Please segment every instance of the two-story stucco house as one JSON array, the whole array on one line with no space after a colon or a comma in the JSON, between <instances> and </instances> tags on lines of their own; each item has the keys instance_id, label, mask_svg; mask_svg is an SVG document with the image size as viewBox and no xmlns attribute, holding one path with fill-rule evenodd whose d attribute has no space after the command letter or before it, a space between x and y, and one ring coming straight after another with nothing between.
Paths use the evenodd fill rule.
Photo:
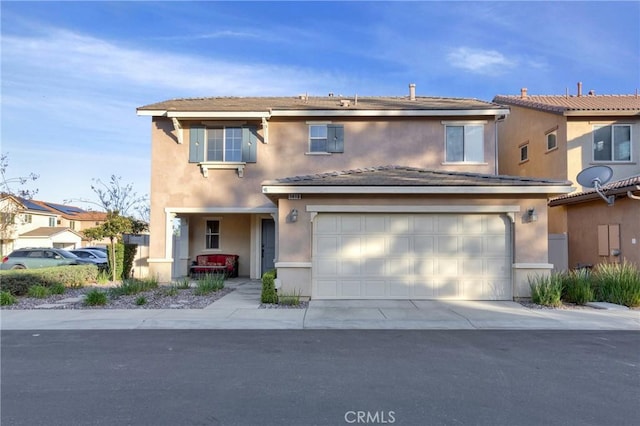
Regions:
<instances>
[{"instance_id":1,"label":"two-story stucco house","mask_svg":"<svg viewBox=\"0 0 640 426\"><path fill-rule=\"evenodd\" d=\"M170 100L137 108L138 115L151 117L152 162L149 272L167 282L174 275L186 275L196 256L207 252L239 255L239 274L258 279L265 270L276 268L283 292L299 292L303 297L339 299L468 299L507 300L528 294L527 274L549 272L547 249L547 198L572 191L568 181L497 176L496 122L509 112L508 108L478 100L415 96L415 86L410 85L409 97L225 97ZM179 219L179 258L173 258L174 220Z\"/></svg>"},{"instance_id":2,"label":"two-story stucco house","mask_svg":"<svg viewBox=\"0 0 640 426\"><path fill-rule=\"evenodd\" d=\"M640 99L638 95L610 95L582 94L582 86L579 82L576 95L529 95L527 89L522 89L520 95L497 95L493 101L510 107L511 113L498 127L499 147L499 171L509 175L568 180L576 184L577 192L550 201L549 222L550 241L560 243L551 258L558 269L602 262L615 262L625 259L640 264L640 201L633 198L639 195L640 173ZM608 166L612 171L611 181L603 186L604 197L616 196L611 206L593 189L579 185L577 177L582 170L595 166Z\"/></svg>"}]
</instances>

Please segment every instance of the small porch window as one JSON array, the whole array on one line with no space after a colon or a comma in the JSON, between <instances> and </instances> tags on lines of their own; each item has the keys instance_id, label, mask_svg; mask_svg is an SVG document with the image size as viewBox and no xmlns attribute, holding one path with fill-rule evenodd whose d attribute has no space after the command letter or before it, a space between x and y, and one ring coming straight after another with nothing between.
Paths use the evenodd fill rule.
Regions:
<instances>
[{"instance_id":1,"label":"small porch window","mask_svg":"<svg viewBox=\"0 0 640 426\"><path fill-rule=\"evenodd\" d=\"M212 219L206 221L205 238L205 249L220 249L220 219Z\"/></svg>"}]
</instances>

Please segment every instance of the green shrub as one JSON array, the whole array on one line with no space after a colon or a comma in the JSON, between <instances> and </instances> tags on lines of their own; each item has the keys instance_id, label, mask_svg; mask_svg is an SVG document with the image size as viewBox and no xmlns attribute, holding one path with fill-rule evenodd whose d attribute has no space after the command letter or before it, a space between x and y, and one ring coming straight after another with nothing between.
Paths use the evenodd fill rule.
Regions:
<instances>
[{"instance_id":1,"label":"green shrub","mask_svg":"<svg viewBox=\"0 0 640 426\"><path fill-rule=\"evenodd\" d=\"M93 289L86 294L84 303L89 306L93 306L104 305L107 303L107 294L97 289Z\"/></svg>"},{"instance_id":2,"label":"green shrub","mask_svg":"<svg viewBox=\"0 0 640 426\"><path fill-rule=\"evenodd\" d=\"M595 297L591 282L590 272L586 269L577 270L571 271L562 275L563 281L564 281L562 299L568 302L575 303L579 305L583 305L590 301L594 301Z\"/></svg>"},{"instance_id":3,"label":"green shrub","mask_svg":"<svg viewBox=\"0 0 640 426\"><path fill-rule=\"evenodd\" d=\"M96 280L97 283L101 284L105 284L109 282L111 278L108 271L104 270L100 270L98 273Z\"/></svg>"},{"instance_id":4,"label":"green shrub","mask_svg":"<svg viewBox=\"0 0 640 426\"><path fill-rule=\"evenodd\" d=\"M189 277L184 277L175 284L178 289L189 289L190 287L190 281Z\"/></svg>"},{"instance_id":5,"label":"green shrub","mask_svg":"<svg viewBox=\"0 0 640 426\"><path fill-rule=\"evenodd\" d=\"M275 287L276 270L272 270L264 273L262 277L262 282L261 303L278 303L278 296Z\"/></svg>"},{"instance_id":6,"label":"green shrub","mask_svg":"<svg viewBox=\"0 0 640 426\"><path fill-rule=\"evenodd\" d=\"M625 261L619 264L612 263L602 264L598 264L593 271L592 276L596 300L601 301L624 305L631 307L640 306L640 270L633 264Z\"/></svg>"},{"instance_id":7,"label":"green shrub","mask_svg":"<svg viewBox=\"0 0 640 426\"><path fill-rule=\"evenodd\" d=\"M138 247L136 244L124 244L123 259L123 269L122 278L126 279L131 277L133 268L133 262L134 262Z\"/></svg>"},{"instance_id":8,"label":"green shrub","mask_svg":"<svg viewBox=\"0 0 640 426\"><path fill-rule=\"evenodd\" d=\"M562 306L561 298L563 286L563 280L561 274L552 274L548 276L543 276L537 275L534 277L528 277L532 300L536 304L554 307Z\"/></svg>"},{"instance_id":9,"label":"green shrub","mask_svg":"<svg viewBox=\"0 0 640 426\"><path fill-rule=\"evenodd\" d=\"M146 304L147 303L147 299L143 296L140 296L136 298L135 303L136 305L141 306Z\"/></svg>"},{"instance_id":10,"label":"green shrub","mask_svg":"<svg viewBox=\"0 0 640 426\"><path fill-rule=\"evenodd\" d=\"M277 303L283 305L295 306L299 306L300 304L300 291L295 291L292 293L282 293L277 295Z\"/></svg>"},{"instance_id":11,"label":"green shrub","mask_svg":"<svg viewBox=\"0 0 640 426\"><path fill-rule=\"evenodd\" d=\"M124 250L124 243L114 243L115 250L116 272L116 279L123 279L123 272ZM113 269L112 262L112 248L110 244L107 248L107 254L110 274ZM113 277L112 273L110 276Z\"/></svg>"},{"instance_id":12,"label":"green shrub","mask_svg":"<svg viewBox=\"0 0 640 426\"><path fill-rule=\"evenodd\" d=\"M16 297L11 294L10 292L6 291L0 291L0 305L3 306L11 305L16 303L17 301Z\"/></svg>"},{"instance_id":13,"label":"green shrub","mask_svg":"<svg viewBox=\"0 0 640 426\"><path fill-rule=\"evenodd\" d=\"M196 295L204 295L220 290L224 287L224 274L206 274L196 281L196 287L193 293Z\"/></svg>"},{"instance_id":14,"label":"green shrub","mask_svg":"<svg viewBox=\"0 0 640 426\"><path fill-rule=\"evenodd\" d=\"M49 287L49 290L51 294L54 294L59 295L64 294L64 293L66 289L64 285L60 283L55 283Z\"/></svg>"},{"instance_id":15,"label":"green shrub","mask_svg":"<svg viewBox=\"0 0 640 426\"><path fill-rule=\"evenodd\" d=\"M136 279L130 278L123 281L119 286L115 287L110 290L110 294L115 297L126 295L134 295L142 292L147 291L158 288L158 282L156 278Z\"/></svg>"},{"instance_id":16,"label":"green shrub","mask_svg":"<svg viewBox=\"0 0 640 426\"><path fill-rule=\"evenodd\" d=\"M161 294L163 295L172 297L177 295L179 292L178 287L177 285L172 283L172 284L162 289Z\"/></svg>"},{"instance_id":17,"label":"green shrub","mask_svg":"<svg viewBox=\"0 0 640 426\"><path fill-rule=\"evenodd\" d=\"M51 294L48 288L44 286L40 285L35 285L30 287L29 286L28 292L29 293L27 293L29 297L42 299L47 297Z\"/></svg>"},{"instance_id":18,"label":"green shrub","mask_svg":"<svg viewBox=\"0 0 640 426\"><path fill-rule=\"evenodd\" d=\"M98 274L98 268L93 265L84 265L80 266L64 266L36 269L14 270L0 271L0 290L9 291L11 294L19 296L27 294L29 287L36 285L48 287L57 283L64 285L66 287L81 287L87 283L95 282Z\"/></svg>"}]
</instances>

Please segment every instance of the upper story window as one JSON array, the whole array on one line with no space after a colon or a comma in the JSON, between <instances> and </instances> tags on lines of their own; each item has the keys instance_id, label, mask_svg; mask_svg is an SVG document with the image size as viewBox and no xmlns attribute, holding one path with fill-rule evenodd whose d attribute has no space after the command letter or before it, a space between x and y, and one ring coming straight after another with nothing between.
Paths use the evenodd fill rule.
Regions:
<instances>
[{"instance_id":1,"label":"upper story window","mask_svg":"<svg viewBox=\"0 0 640 426\"><path fill-rule=\"evenodd\" d=\"M55 227L56 225L56 218L54 217L49 217L49 227Z\"/></svg>"},{"instance_id":2,"label":"upper story window","mask_svg":"<svg viewBox=\"0 0 640 426\"><path fill-rule=\"evenodd\" d=\"M208 162L230 163L249 162L256 162L257 146L256 127L217 127L191 126L190 131L189 162L199 163Z\"/></svg>"},{"instance_id":3,"label":"upper story window","mask_svg":"<svg viewBox=\"0 0 640 426\"><path fill-rule=\"evenodd\" d=\"M553 131L551 132L546 134L546 147L547 151L554 150L557 146L557 131Z\"/></svg>"},{"instance_id":4,"label":"upper story window","mask_svg":"<svg viewBox=\"0 0 640 426\"><path fill-rule=\"evenodd\" d=\"M77 229L76 228L76 221L71 220L69 224L69 227L73 230Z\"/></svg>"},{"instance_id":5,"label":"upper story window","mask_svg":"<svg viewBox=\"0 0 640 426\"><path fill-rule=\"evenodd\" d=\"M216 219L206 220L205 235L205 249L220 249L220 220Z\"/></svg>"},{"instance_id":6,"label":"upper story window","mask_svg":"<svg viewBox=\"0 0 640 426\"><path fill-rule=\"evenodd\" d=\"M32 215L30 214L24 214L24 223L32 223Z\"/></svg>"},{"instance_id":7,"label":"upper story window","mask_svg":"<svg viewBox=\"0 0 640 426\"><path fill-rule=\"evenodd\" d=\"M446 125L446 140L445 145L446 153L445 157L447 162L461 162L482 163L484 160L484 126L481 124L467 124L463 125Z\"/></svg>"},{"instance_id":8,"label":"upper story window","mask_svg":"<svg viewBox=\"0 0 640 426\"><path fill-rule=\"evenodd\" d=\"M528 143L526 143L520 146L520 161L521 163L527 161L528 161Z\"/></svg>"},{"instance_id":9,"label":"upper story window","mask_svg":"<svg viewBox=\"0 0 640 426\"><path fill-rule=\"evenodd\" d=\"M309 153L340 153L344 152L344 128L342 125L324 124L309 124Z\"/></svg>"},{"instance_id":10,"label":"upper story window","mask_svg":"<svg viewBox=\"0 0 640 426\"><path fill-rule=\"evenodd\" d=\"M593 161L631 161L631 125L617 125L612 125L594 126L593 137Z\"/></svg>"}]
</instances>

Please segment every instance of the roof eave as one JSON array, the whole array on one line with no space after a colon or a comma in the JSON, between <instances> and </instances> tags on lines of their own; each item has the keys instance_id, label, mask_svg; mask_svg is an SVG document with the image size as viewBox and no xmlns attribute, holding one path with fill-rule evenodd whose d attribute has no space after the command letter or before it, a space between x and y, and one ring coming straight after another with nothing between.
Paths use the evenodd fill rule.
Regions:
<instances>
[{"instance_id":1,"label":"roof eave","mask_svg":"<svg viewBox=\"0 0 640 426\"><path fill-rule=\"evenodd\" d=\"M499 186L381 186L329 186L313 185L309 186L299 185L275 185L265 182L262 186L262 193L266 195L298 193L303 194L400 194L410 195L414 194L453 195L503 194L507 195L522 194L543 194L547 195L568 194L574 190L570 185L561 185Z\"/></svg>"}]
</instances>

